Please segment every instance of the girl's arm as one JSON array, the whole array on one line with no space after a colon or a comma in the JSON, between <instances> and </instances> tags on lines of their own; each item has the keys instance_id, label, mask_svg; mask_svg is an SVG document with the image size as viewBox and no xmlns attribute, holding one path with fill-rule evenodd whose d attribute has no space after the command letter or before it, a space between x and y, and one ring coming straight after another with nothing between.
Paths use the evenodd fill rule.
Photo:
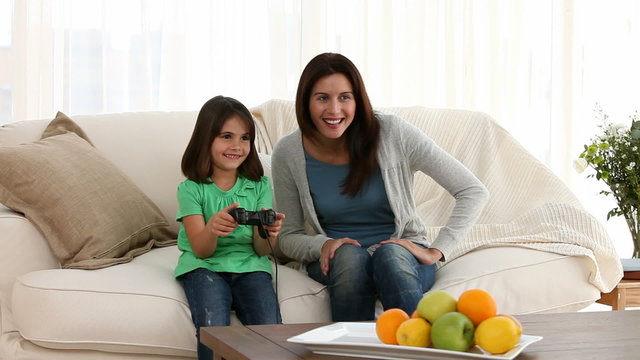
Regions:
<instances>
[{"instance_id":1,"label":"girl's arm","mask_svg":"<svg viewBox=\"0 0 640 360\"><path fill-rule=\"evenodd\" d=\"M190 245L195 255L200 258L206 258L211 256L215 251L217 247L217 240L219 236L228 236L238 225L234 218L229 214L229 210L238 207L238 203L234 203L229 206L221 210L209 219L209 221L205 224L203 215L193 215L185 216L182 220Z\"/></svg>"}]
</instances>

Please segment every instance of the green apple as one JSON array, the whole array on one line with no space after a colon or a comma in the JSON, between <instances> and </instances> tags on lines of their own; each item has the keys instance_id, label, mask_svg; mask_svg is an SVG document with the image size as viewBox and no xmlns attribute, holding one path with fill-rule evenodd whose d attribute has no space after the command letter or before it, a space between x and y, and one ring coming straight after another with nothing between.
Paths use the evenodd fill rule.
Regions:
<instances>
[{"instance_id":1,"label":"green apple","mask_svg":"<svg viewBox=\"0 0 640 360\"><path fill-rule=\"evenodd\" d=\"M457 302L455 298L445 291L441 290L427 292L419 302L416 309L419 316L429 321L433 325L436 320L441 316L447 313L456 311Z\"/></svg>"},{"instance_id":2,"label":"green apple","mask_svg":"<svg viewBox=\"0 0 640 360\"><path fill-rule=\"evenodd\" d=\"M474 332L474 326L471 320L464 314L457 312L449 312L438 318L432 326L431 333L431 341L435 348L446 350L459 351L465 351L469 349L473 342Z\"/></svg>"}]
</instances>

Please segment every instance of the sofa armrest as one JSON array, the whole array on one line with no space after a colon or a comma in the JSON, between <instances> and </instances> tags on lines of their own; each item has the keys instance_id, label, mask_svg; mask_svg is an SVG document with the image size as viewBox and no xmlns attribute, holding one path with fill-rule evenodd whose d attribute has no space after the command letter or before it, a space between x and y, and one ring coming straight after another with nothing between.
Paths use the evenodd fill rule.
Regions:
<instances>
[{"instance_id":1,"label":"sofa armrest","mask_svg":"<svg viewBox=\"0 0 640 360\"><path fill-rule=\"evenodd\" d=\"M52 253L45 239L33 224L21 214L13 211L0 203L0 301L9 305L13 283L18 276L37 270L60 268L60 264Z\"/></svg>"}]
</instances>

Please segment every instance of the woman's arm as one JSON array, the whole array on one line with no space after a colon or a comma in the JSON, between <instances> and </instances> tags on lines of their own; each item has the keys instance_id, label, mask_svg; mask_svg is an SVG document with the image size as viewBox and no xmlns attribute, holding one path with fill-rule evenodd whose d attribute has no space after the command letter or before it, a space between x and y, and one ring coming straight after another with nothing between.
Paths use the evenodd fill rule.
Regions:
<instances>
[{"instance_id":1,"label":"woman's arm","mask_svg":"<svg viewBox=\"0 0 640 360\"><path fill-rule=\"evenodd\" d=\"M286 219L283 221L279 239L279 247L285 255L298 261L308 263L319 259L324 242L329 239L319 226L317 219L311 219L310 223L317 235L309 235L305 226L305 218L303 208L303 202L311 202L306 175L303 150L300 134L296 132L283 138L277 143L272 156L272 172L274 188L275 207L277 211L286 214ZM302 193L305 198L300 197Z\"/></svg>"},{"instance_id":2,"label":"woman's arm","mask_svg":"<svg viewBox=\"0 0 640 360\"><path fill-rule=\"evenodd\" d=\"M399 137L404 144L413 144L409 147L405 147L405 154L412 169L420 171L429 176L452 195L456 201L445 226L441 228L436 238L430 247L438 249L443 255L441 260L445 260L457 242L463 238L471 227L476 221L489 198L489 192L479 179L463 164L439 146L420 129L404 120L398 121L400 132Z\"/></svg>"}]
</instances>

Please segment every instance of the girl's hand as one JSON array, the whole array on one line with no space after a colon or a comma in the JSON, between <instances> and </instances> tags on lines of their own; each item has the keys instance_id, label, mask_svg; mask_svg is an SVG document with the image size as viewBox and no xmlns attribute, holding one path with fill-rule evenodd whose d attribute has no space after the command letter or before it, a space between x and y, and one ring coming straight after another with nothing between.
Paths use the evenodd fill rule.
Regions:
<instances>
[{"instance_id":1,"label":"girl's hand","mask_svg":"<svg viewBox=\"0 0 640 360\"><path fill-rule=\"evenodd\" d=\"M227 236L237 228L238 224L235 220L229 213L230 210L238 207L239 203L236 202L221 210L214 215L210 218L206 225L207 229L216 237Z\"/></svg>"},{"instance_id":2,"label":"girl's hand","mask_svg":"<svg viewBox=\"0 0 640 360\"><path fill-rule=\"evenodd\" d=\"M260 256L264 256L270 254L276 245L280 230L282 225L282 221L285 217L285 215L281 213L276 213L276 217L274 223L271 225L262 225L268 234L268 238L266 240L259 235L257 227L254 228L254 232L253 243L254 251ZM262 210L267 210L263 206Z\"/></svg>"},{"instance_id":3,"label":"girl's hand","mask_svg":"<svg viewBox=\"0 0 640 360\"><path fill-rule=\"evenodd\" d=\"M421 264L430 265L435 263L441 259L443 255L438 249L432 248L424 248L407 239L389 239L380 242L378 246L386 244L395 244L399 245L403 247L413 254L416 258Z\"/></svg>"},{"instance_id":4,"label":"girl's hand","mask_svg":"<svg viewBox=\"0 0 640 360\"><path fill-rule=\"evenodd\" d=\"M271 242L272 246L275 246L279 232L281 229L283 218L284 220L286 216L284 214L276 212L276 218L273 224L271 225L264 225L265 231L266 229L269 235L269 241ZM264 208L262 208L262 210L267 210Z\"/></svg>"},{"instance_id":5,"label":"girl's hand","mask_svg":"<svg viewBox=\"0 0 640 360\"><path fill-rule=\"evenodd\" d=\"M358 246L362 245L356 240L349 238L341 238L339 239L330 239L325 242L322 247L319 261L320 263L321 269L324 275L327 276L329 272L330 266L330 261L334 258L336 250L341 246L345 244L350 244Z\"/></svg>"}]
</instances>

